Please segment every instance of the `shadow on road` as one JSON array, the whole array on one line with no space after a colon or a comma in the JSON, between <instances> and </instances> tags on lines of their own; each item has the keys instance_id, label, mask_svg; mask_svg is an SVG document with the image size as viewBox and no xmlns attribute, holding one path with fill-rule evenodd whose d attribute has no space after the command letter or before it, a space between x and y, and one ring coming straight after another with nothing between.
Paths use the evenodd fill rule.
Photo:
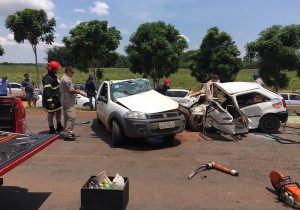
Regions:
<instances>
[{"instance_id":1,"label":"shadow on road","mask_svg":"<svg viewBox=\"0 0 300 210\"><path fill-rule=\"evenodd\" d=\"M173 147L180 145L180 141L178 139L174 138L174 142L171 144L166 143L164 138L162 137L134 139L129 139L124 137L125 142L124 143L120 148L139 151L156 150L163 149ZM95 137L95 138L99 138L101 139L109 145L110 145L111 139L111 133L107 131L106 127L102 124L97 121L97 119L94 119L91 125L91 128L94 133L91 135Z\"/></svg>"},{"instance_id":2,"label":"shadow on road","mask_svg":"<svg viewBox=\"0 0 300 210\"><path fill-rule=\"evenodd\" d=\"M49 196L50 196L51 192L28 192L28 189L14 186L1 186L0 189L0 209L15 210L21 210L28 209L35 210L39 209Z\"/></svg>"}]
</instances>

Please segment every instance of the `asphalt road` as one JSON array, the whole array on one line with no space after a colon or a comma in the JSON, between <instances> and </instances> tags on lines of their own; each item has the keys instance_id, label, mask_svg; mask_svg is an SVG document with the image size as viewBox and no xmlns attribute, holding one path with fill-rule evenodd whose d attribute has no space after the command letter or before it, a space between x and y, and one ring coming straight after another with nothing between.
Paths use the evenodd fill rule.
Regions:
<instances>
[{"instance_id":1,"label":"asphalt road","mask_svg":"<svg viewBox=\"0 0 300 210\"><path fill-rule=\"evenodd\" d=\"M91 124L87 125L76 126L75 132L78 136L75 142L58 140L19 166L4 175L4 184L0 189L0 209L38 209L51 210L55 209L72 210L79 210L81 205L80 189L90 176L95 175L106 169L108 175L113 176L117 173L129 179L129 202L127 206L127 210L168 209L182 209L191 210L196 209L288 209L285 205L278 201L268 176L273 169L277 169L286 175L291 176L292 180L300 182L300 142L299 138L300 130L300 124L290 125L297 128L287 128L281 134L277 134L281 139L277 140L264 136L251 133L241 140L235 140L228 136L213 134L204 137L195 132L185 131L176 135L176 140L174 146L168 146L160 139L154 139L131 141L120 148L113 148L109 147L110 135L95 119L95 112L77 111L77 122L91 120ZM27 128L34 133L47 132L46 112L30 110L27 113ZM201 172L188 181L187 176L195 169L201 165L211 161L238 170L240 175L235 177L213 169Z\"/></svg>"}]
</instances>

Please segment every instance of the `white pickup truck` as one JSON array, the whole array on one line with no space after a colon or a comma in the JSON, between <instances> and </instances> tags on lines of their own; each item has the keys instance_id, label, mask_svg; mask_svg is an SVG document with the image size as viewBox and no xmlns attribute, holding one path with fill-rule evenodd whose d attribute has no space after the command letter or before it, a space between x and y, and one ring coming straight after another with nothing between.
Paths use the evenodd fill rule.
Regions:
<instances>
[{"instance_id":1,"label":"white pickup truck","mask_svg":"<svg viewBox=\"0 0 300 210\"><path fill-rule=\"evenodd\" d=\"M104 81L100 86L96 98L96 108L97 118L99 122L104 124L108 129L112 131L112 137L111 146L120 146L126 138L144 138L156 136L164 136L167 142L172 143L176 133L181 132L185 127L185 118L178 110L178 103L152 89L150 85L149 80L142 78L138 79Z\"/></svg>"}]
</instances>

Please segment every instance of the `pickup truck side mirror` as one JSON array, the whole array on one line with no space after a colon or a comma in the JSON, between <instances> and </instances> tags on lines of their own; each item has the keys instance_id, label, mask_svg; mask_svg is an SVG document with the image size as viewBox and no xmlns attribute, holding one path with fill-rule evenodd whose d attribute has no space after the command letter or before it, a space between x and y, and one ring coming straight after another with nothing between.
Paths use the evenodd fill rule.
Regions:
<instances>
[{"instance_id":1,"label":"pickup truck side mirror","mask_svg":"<svg viewBox=\"0 0 300 210\"><path fill-rule=\"evenodd\" d=\"M104 96L100 96L96 99L99 101L101 101L107 103L108 101L108 99Z\"/></svg>"}]
</instances>

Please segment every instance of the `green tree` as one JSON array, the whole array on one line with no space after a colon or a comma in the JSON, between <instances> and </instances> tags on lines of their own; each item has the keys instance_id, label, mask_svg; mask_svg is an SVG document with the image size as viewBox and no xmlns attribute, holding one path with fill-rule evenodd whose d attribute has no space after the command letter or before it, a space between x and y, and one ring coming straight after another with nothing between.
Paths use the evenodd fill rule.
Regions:
<instances>
[{"instance_id":1,"label":"green tree","mask_svg":"<svg viewBox=\"0 0 300 210\"><path fill-rule=\"evenodd\" d=\"M67 66L72 64L73 63L72 59L73 60L70 53L66 48L65 46L56 46L47 51L47 58L48 62L53 60L57 61L63 66Z\"/></svg>"},{"instance_id":2,"label":"green tree","mask_svg":"<svg viewBox=\"0 0 300 210\"><path fill-rule=\"evenodd\" d=\"M5 52L1 45L0 46L0 56L2 56Z\"/></svg>"},{"instance_id":3,"label":"green tree","mask_svg":"<svg viewBox=\"0 0 300 210\"><path fill-rule=\"evenodd\" d=\"M51 45L54 40L54 31L55 33L54 27L56 26L56 22L54 18L48 19L46 12L43 10L27 9L21 10L23 11L18 11L14 14L7 17L5 21L5 26L14 34L14 38L17 43L24 43L25 40L28 40L32 47L35 57L36 68L37 76L37 84L40 84L39 72L37 62L37 46L40 41Z\"/></svg>"},{"instance_id":4,"label":"green tree","mask_svg":"<svg viewBox=\"0 0 300 210\"><path fill-rule=\"evenodd\" d=\"M197 52L195 50L191 50L189 51L183 52L180 59L179 67L182 68L189 68L189 67L191 60L192 56Z\"/></svg>"},{"instance_id":5,"label":"green tree","mask_svg":"<svg viewBox=\"0 0 300 210\"><path fill-rule=\"evenodd\" d=\"M119 45L121 38L120 32L114 27L108 27L108 22L106 21L93 20L88 22L83 22L78 25L69 32L70 36L64 37L63 41L73 57L74 65L81 70L87 72L90 67L93 69L94 76L96 77L96 68L102 68L107 65L113 63L117 57L115 51Z\"/></svg>"},{"instance_id":6,"label":"green tree","mask_svg":"<svg viewBox=\"0 0 300 210\"><path fill-rule=\"evenodd\" d=\"M131 36L130 40L131 44L128 45L125 50L126 50L130 64L130 70L135 73L141 73L148 77L152 78L154 86L155 88L159 84L159 80L164 77L168 77L170 74L175 73L178 69L179 65L180 57L184 49L188 46L185 38L179 34L178 30L175 29L172 25L168 24L168 25L161 21L158 22L146 23L140 25L135 33Z\"/></svg>"},{"instance_id":7,"label":"green tree","mask_svg":"<svg viewBox=\"0 0 300 210\"><path fill-rule=\"evenodd\" d=\"M128 68L129 66L129 61L127 56L123 55L118 55L118 57L114 65L113 66L117 68Z\"/></svg>"},{"instance_id":8,"label":"green tree","mask_svg":"<svg viewBox=\"0 0 300 210\"><path fill-rule=\"evenodd\" d=\"M192 72L192 76L196 78L200 82L206 82L211 79L213 74L218 74L222 82L227 82L235 80L237 74L241 68L241 61L238 57L240 53L230 35L225 32L220 32L217 27L213 27L208 29L207 33L203 39L200 48L192 55L191 60L190 68Z\"/></svg>"},{"instance_id":9,"label":"green tree","mask_svg":"<svg viewBox=\"0 0 300 210\"><path fill-rule=\"evenodd\" d=\"M299 51L300 47L300 25L289 25L284 27L280 25L274 25L260 32L259 37L256 41L251 42L246 45L247 58L258 61L259 65L259 70L260 74L264 81L268 86L273 86L275 91L278 92L279 88L287 87L289 81L286 74L281 72L284 70L297 70L298 76L300 75L300 55Z\"/></svg>"}]
</instances>

